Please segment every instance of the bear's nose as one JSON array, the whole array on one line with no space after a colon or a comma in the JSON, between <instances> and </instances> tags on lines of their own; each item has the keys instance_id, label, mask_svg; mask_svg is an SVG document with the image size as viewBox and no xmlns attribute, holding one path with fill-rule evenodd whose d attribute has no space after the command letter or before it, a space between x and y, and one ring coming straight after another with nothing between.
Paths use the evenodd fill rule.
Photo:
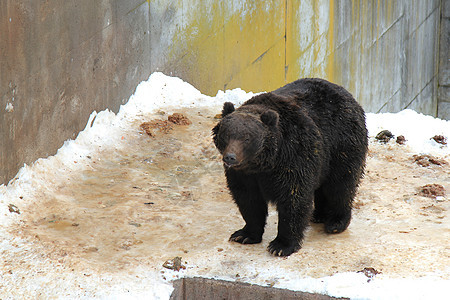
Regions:
<instances>
[{"instance_id":1,"label":"bear's nose","mask_svg":"<svg viewBox=\"0 0 450 300\"><path fill-rule=\"evenodd\" d=\"M237 158L235 153L227 153L223 156L223 160L226 164L230 165L233 165L237 163Z\"/></svg>"}]
</instances>

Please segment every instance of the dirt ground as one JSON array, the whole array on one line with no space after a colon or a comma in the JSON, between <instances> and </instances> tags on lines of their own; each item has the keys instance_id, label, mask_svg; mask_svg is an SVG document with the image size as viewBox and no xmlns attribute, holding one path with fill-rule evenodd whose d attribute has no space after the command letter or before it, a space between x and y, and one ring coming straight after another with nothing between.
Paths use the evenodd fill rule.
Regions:
<instances>
[{"instance_id":1,"label":"dirt ground","mask_svg":"<svg viewBox=\"0 0 450 300\"><path fill-rule=\"evenodd\" d=\"M149 278L145 272L152 272L164 280L167 272L163 265L169 259L180 256L189 276L215 276L272 285L284 279L277 273L272 277L259 280L261 270L274 268L294 272L299 277L311 276L317 278L341 272L355 272L371 268L391 277L420 277L431 273L450 280L450 223L449 218L450 168L448 164L421 166L405 146L392 141L386 144L377 142L372 137L365 175L356 198L352 223L346 232L336 235L327 235L320 224L311 224L301 251L287 258L271 257L265 249L276 234L276 211L271 209L262 244L244 245L228 242L229 235L243 226L243 221L226 188L221 160L211 141L210 130L217 121L214 117L220 109L187 109L182 112L193 123L189 125L176 125L166 132L155 130L150 137L140 127L142 121L125 130L117 142L121 147L100 149L72 163L83 165L76 172L71 169L50 170L41 176L46 179L46 185L35 190L32 195L10 200L10 216L15 222L3 230L5 238L0 244L0 289L4 295L40 296L37 287L55 291L53 295L62 295L72 289L85 290L85 295L95 295L94 285L112 286L125 277L144 285ZM444 196L424 196L420 188L428 184L438 184L443 188ZM161 119L167 120L168 113L161 111L145 120ZM63 288L54 280L55 276L69 281ZM439 158L450 162L450 156Z\"/></svg>"}]
</instances>

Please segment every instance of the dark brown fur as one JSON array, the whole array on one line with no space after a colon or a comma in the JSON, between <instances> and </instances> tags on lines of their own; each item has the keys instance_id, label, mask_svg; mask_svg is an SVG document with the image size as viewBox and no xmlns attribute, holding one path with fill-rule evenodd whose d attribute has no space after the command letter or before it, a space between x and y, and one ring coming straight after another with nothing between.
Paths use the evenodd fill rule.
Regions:
<instances>
[{"instance_id":1,"label":"dark brown fur","mask_svg":"<svg viewBox=\"0 0 450 300\"><path fill-rule=\"evenodd\" d=\"M352 202L363 171L368 145L364 111L348 92L341 87L321 79L301 79L272 92L258 95L249 100L236 110L232 103L225 103L222 113L224 118L213 128L213 137L215 144L223 156L226 177L229 189L246 223L244 227L231 235L230 240L245 244L261 242L267 216L268 202L276 204L279 218L277 236L269 245L269 252L276 255L287 256L300 249L305 230L311 218L318 222L324 222L326 232L337 233L344 231L350 223Z\"/></svg>"}]
</instances>

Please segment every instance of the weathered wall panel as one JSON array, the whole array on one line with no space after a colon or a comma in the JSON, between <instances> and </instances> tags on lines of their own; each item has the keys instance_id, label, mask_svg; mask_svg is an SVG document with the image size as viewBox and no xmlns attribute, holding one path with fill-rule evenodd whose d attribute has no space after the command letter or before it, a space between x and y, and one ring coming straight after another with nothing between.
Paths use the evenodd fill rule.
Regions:
<instances>
[{"instance_id":1,"label":"weathered wall panel","mask_svg":"<svg viewBox=\"0 0 450 300\"><path fill-rule=\"evenodd\" d=\"M150 64L149 13L148 4L141 1L125 1L129 7L124 7L124 1L103 0L99 1L14 1L6 0L0 2L0 84L0 167L0 183L5 182L13 177L21 165L52 154L69 138L73 138L85 126L91 111L109 108L117 112L120 104L124 103L139 82L148 78L151 69Z\"/></svg>"},{"instance_id":2,"label":"weathered wall panel","mask_svg":"<svg viewBox=\"0 0 450 300\"><path fill-rule=\"evenodd\" d=\"M439 64L438 89L438 117L450 119L450 50L449 52L450 44L450 1L446 0L442 0L441 5L441 20L440 27Z\"/></svg>"},{"instance_id":3,"label":"weathered wall panel","mask_svg":"<svg viewBox=\"0 0 450 300\"><path fill-rule=\"evenodd\" d=\"M160 68L185 79L205 93L214 95L218 89L240 87L246 90L265 91L273 89L301 77L322 77L338 83L348 88L369 112L399 111L408 107L432 115L437 114L438 51L441 1L349 1L289 0L255 4L249 1L234 1L230 4L210 0L202 2L196 1L181 1L183 12L171 14L180 18L172 33L174 44L168 48L167 61L172 62ZM185 12L186 3L190 3L189 14ZM179 11L179 6L172 6L172 10Z\"/></svg>"}]
</instances>

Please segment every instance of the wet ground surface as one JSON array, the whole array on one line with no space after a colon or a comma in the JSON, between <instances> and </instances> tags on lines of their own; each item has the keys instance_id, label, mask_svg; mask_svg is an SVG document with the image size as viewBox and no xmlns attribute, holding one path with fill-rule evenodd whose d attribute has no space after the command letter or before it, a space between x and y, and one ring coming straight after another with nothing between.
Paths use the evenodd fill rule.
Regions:
<instances>
[{"instance_id":1,"label":"wet ground surface","mask_svg":"<svg viewBox=\"0 0 450 300\"><path fill-rule=\"evenodd\" d=\"M449 196L427 197L420 195L421 187L430 184L438 184L450 194L450 164L421 166L404 145L379 143L372 139L365 176L357 195L352 222L347 231L337 235L326 234L320 224L312 224L308 231L301 250L288 258L271 257L265 249L276 234L276 211L271 209L262 244L244 245L228 242L230 234L243 226L243 221L226 188L221 160L212 143L210 131L217 121L214 117L221 109L217 107L212 109L186 109L181 112L192 121L192 125L176 125L166 133L157 130L152 138L140 129L141 121L137 121L117 139L117 146L98 150L72 162L80 165L78 171L66 170L47 170L61 175L49 177L46 187L35 191L30 199L20 199L25 205L16 205L21 214L14 213L15 221L5 230L15 238L1 247L0 286L6 293L28 295L35 293L25 289L31 278L51 272L73 279L73 285L79 284L76 277L90 277L94 284L110 284L118 275L146 278L140 270L151 270L164 279L168 271L162 266L167 260L179 256L186 267L185 274L192 276L216 276L242 281L251 281L265 285L275 285L285 278L276 271L273 276L259 276L263 271L271 268L293 272L299 277L309 276L317 278L347 271L355 272L370 268L392 277L418 277L433 273L450 280L450 249ZM167 113L161 111L145 118L167 120ZM59 289L48 277L42 280L50 289ZM450 161L450 156L439 158Z\"/></svg>"}]
</instances>

